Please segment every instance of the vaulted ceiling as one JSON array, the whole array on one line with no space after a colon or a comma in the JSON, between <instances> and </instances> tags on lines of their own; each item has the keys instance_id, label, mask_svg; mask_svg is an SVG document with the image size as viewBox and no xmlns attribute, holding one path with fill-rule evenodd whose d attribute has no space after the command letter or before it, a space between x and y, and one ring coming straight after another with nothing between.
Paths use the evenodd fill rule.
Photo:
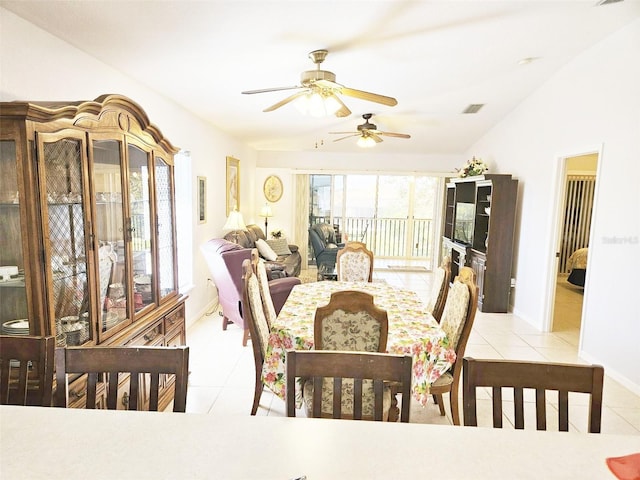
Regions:
<instances>
[{"instance_id":1,"label":"vaulted ceiling","mask_svg":"<svg viewBox=\"0 0 640 480\"><path fill-rule=\"evenodd\" d=\"M354 131L365 113L374 113L372 121L380 130L411 134L411 139L387 138L374 148L386 153L462 153L572 58L623 26L640 17L640 1L629 0L598 6L595 0L545 1L462 1L270 0L244 1L3 1L0 5L149 87L256 149L295 151L322 149L331 152L359 152L355 138L334 142L341 135L329 135L329 131ZM302 116L291 103L267 114L261 111L294 92L280 91L244 96L240 91L298 85L301 72L315 68L307 54L317 48L330 51L321 67L336 74L338 84L397 98L398 105L391 107L350 97L341 97L353 113L346 118ZM476 115L461 113L469 104L485 104Z\"/></svg>"}]
</instances>

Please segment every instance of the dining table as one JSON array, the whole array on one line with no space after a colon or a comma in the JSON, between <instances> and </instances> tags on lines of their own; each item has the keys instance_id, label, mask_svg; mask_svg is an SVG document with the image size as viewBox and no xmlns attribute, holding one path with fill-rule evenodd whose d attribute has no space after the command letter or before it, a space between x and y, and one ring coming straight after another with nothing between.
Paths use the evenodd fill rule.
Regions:
<instances>
[{"instance_id":1,"label":"dining table","mask_svg":"<svg viewBox=\"0 0 640 480\"><path fill-rule=\"evenodd\" d=\"M430 385L452 366L456 358L455 351L445 333L415 292L383 282L364 282L322 281L296 285L292 290L283 307L270 327L270 334L263 365L262 378L265 385L283 400L286 396L286 352L291 349L309 350L314 348L314 318L317 307L328 304L332 292L348 290L362 291L372 295L377 306L387 311L388 321L387 353L412 356L412 396L424 406L428 402ZM296 392L296 405L301 406L301 394Z\"/></svg>"},{"instance_id":2,"label":"dining table","mask_svg":"<svg viewBox=\"0 0 640 480\"><path fill-rule=\"evenodd\" d=\"M393 478L404 479L430 477L441 479L615 479L606 465L606 458L626 456L640 451L640 436L502 429L425 424L240 415L233 415L13 406L1 405L0 410L0 477L4 480L78 479L107 480L149 479L212 480L373 480Z\"/></svg>"}]
</instances>

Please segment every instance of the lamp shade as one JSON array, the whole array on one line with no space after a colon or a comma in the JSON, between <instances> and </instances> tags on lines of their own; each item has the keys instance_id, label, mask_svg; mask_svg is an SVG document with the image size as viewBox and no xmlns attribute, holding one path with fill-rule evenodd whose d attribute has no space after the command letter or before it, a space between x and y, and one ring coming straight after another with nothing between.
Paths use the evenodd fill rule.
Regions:
<instances>
[{"instance_id":1,"label":"lamp shade","mask_svg":"<svg viewBox=\"0 0 640 480\"><path fill-rule=\"evenodd\" d=\"M334 93L317 92L313 91L303 95L294 102L294 104L301 113L315 117L322 117L335 114L342 106Z\"/></svg>"},{"instance_id":2,"label":"lamp shade","mask_svg":"<svg viewBox=\"0 0 640 480\"><path fill-rule=\"evenodd\" d=\"M268 204L263 207L262 208L259 215L261 217L267 218L273 216L273 213L270 206Z\"/></svg>"},{"instance_id":3,"label":"lamp shade","mask_svg":"<svg viewBox=\"0 0 640 480\"><path fill-rule=\"evenodd\" d=\"M360 147L364 148L368 148L372 147L376 145L376 142L372 137L368 136L360 136L357 141L357 145Z\"/></svg>"},{"instance_id":4,"label":"lamp shade","mask_svg":"<svg viewBox=\"0 0 640 480\"><path fill-rule=\"evenodd\" d=\"M243 219L242 215L238 210L234 210L230 212L230 213L224 226L223 227L223 231L243 230L247 229Z\"/></svg>"}]
</instances>

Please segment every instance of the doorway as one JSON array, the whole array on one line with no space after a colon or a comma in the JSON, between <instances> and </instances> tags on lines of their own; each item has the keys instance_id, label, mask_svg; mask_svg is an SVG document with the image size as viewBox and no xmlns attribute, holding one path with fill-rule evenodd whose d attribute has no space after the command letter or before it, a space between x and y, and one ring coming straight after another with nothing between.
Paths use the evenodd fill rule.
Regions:
<instances>
[{"instance_id":1,"label":"doorway","mask_svg":"<svg viewBox=\"0 0 640 480\"><path fill-rule=\"evenodd\" d=\"M561 207L559 211L559 233L557 241L554 298L550 330L561 334L578 347L582 323L582 307L584 302L586 265L591 227L599 153L594 153L564 157L562 197L560 197Z\"/></svg>"}]
</instances>

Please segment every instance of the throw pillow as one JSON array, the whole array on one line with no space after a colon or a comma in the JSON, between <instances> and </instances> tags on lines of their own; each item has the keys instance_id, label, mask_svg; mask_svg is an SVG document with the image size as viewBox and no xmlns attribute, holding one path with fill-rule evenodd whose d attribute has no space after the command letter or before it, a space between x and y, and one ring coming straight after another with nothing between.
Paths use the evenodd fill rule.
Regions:
<instances>
[{"instance_id":1,"label":"throw pillow","mask_svg":"<svg viewBox=\"0 0 640 480\"><path fill-rule=\"evenodd\" d=\"M256 247L263 258L270 261L273 261L277 259L277 255L269 245L262 239L258 239L256 242Z\"/></svg>"},{"instance_id":2,"label":"throw pillow","mask_svg":"<svg viewBox=\"0 0 640 480\"><path fill-rule=\"evenodd\" d=\"M266 241L267 243L273 250L278 256L283 255L289 255L292 253L289 248L286 238L279 238L277 239L271 239Z\"/></svg>"}]
</instances>

